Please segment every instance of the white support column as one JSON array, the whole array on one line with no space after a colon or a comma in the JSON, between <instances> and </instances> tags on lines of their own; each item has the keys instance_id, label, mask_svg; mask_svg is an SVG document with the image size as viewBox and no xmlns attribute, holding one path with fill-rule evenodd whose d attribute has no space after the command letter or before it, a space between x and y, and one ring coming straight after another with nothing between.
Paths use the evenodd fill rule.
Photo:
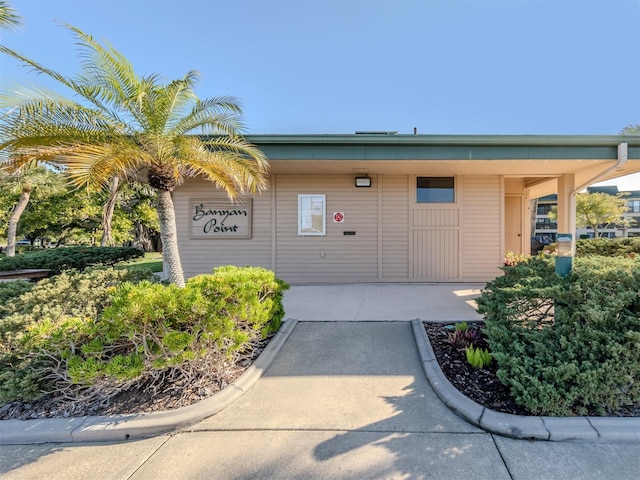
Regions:
<instances>
[{"instance_id":1,"label":"white support column","mask_svg":"<svg viewBox=\"0 0 640 480\"><path fill-rule=\"evenodd\" d=\"M576 209L575 182L575 174L564 174L557 179L557 207L558 211L557 226L558 233L572 233L575 242L576 228Z\"/></svg>"}]
</instances>

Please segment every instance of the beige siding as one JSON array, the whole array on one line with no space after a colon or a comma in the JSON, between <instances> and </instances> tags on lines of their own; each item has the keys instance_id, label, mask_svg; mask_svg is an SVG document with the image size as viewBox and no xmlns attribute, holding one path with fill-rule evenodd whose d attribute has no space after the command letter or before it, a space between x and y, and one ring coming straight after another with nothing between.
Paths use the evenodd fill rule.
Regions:
<instances>
[{"instance_id":1,"label":"beige siding","mask_svg":"<svg viewBox=\"0 0 640 480\"><path fill-rule=\"evenodd\" d=\"M462 213L464 229L464 233L462 245L463 257L463 281L487 281L494 278L500 274L499 268L502 259L501 244L502 221L501 216L501 192L499 176L465 176L464 181L464 196Z\"/></svg>"},{"instance_id":2,"label":"beige siding","mask_svg":"<svg viewBox=\"0 0 640 480\"><path fill-rule=\"evenodd\" d=\"M459 233L457 230L445 229L431 229L429 230L414 230L414 244L417 248L414 251L414 278L418 280L438 281L457 280L459 268Z\"/></svg>"},{"instance_id":3,"label":"beige siding","mask_svg":"<svg viewBox=\"0 0 640 480\"><path fill-rule=\"evenodd\" d=\"M409 231L408 224L409 214L408 175L386 175L381 177L382 181L382 199L381 214L382 246L381 251L382 277L383 281L409 281Z\"/></svg>"},{"instance_id":4,"label":"beige siding","mask_svg":"<svg viewBox=\"0 0 640 480\"><path fill-rule=\"evenodd\" d=\"M272 228L271 215L271 192L266 192L253 198L252 239L219 240L209 239L189 239L190 199L209 199L213 201L228 202L228 198L224 192L215 188L211 183L200 180L193 180L176 189L174 196L179 243L179 247L183 269L187 278L202 273L209 273L215 267L225 265L252 266L258 266L266 268L272 268L271 257Z\"/></svg>"},{"instance_id":5,"label":"beige siding","mask_svg":"<svg viewBox=\"0 0 640 480\"><path fill-rule=\"evenodd\" d=\"M378 281L377 181L374 177L371 188L354 188L353 177L344 175L334 176L313 176L279 175L275 181L277 211L276 224L276 271L279 277L291 283L358 282L367 282ZM326 194L326 236L299 236L297 228L298 216L298 194ZM334 223L332 219L333 212L344 212L344 223ZM344 236L343 231L353 231L357 233L352 236Z\"/></svg>"},{"instance_id":6,"label":"beige siding","mask_svg":"<svg viewBox=\"0 0 640 480\"><path fill-rule=\"evenodd\" d=\"M273 269L279 277L291 283L388 282L419 281L487 281L500 274L502 218L501 211L501 186L499 176L458 176L456 182L456 204L416 204L415 199L415 176L401 175L372 176L372 188L355 188L352 175L280 175L271 177L271 190L253 198L252 239L217 240L189 238L191 199L227 202L226 194L203 180L192 180L176 190L174 197L182 262L186 277L208 272L220 265L251 265ZM326 194L326 236L298 236L298 198L299 194ZM332 212L344 212L344 223L333 223ZM356 235L343 235L345 231L354 231Z\"/></svg>"},{"instance_id":7,"label":"beige siding","mask_svg":"<svg viewBox=\"0 0 640 480\"><path fill-rule=\"evenodd\" d=\"M460 279L460 236L461 224L460 211L462 186L460 181L456 179L456 203L416 203L416 176L411 176L408 192L410 207L410 244L409 248L411 269L410 278L414 281L456 281Z\"/></svg>"}]
</instances>

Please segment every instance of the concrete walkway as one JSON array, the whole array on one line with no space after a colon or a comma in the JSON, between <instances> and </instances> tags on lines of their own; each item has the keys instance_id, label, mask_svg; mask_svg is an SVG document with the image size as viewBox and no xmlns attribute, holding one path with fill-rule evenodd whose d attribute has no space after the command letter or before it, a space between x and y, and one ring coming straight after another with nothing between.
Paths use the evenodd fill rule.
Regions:
<instances>
[{"instance_id":1,"label":"concrete walkway","mask_svg":"<svg viewBox=\"0 0 640 480\"><path fill-rule=\"evenodd\" d=\"M483 319L475 310L475 300L479 295L483 284L452 284L360 284L338 285L293 286L285 293L284 302L286 317L304 321L406 321L417 318L426 321L444 321L442 322Z\"/></svg>"},{"instance_id":2,"label":"concrete walkway","mask_svg":"<svg viewBox=\"0 0 640 480\"><path fill-rule=\"evenodd\" d=\"M288 322L287 336L257 382L223 410L188 427L147 439L105 442L55 443L0 446L0 477L10 479L200 479L204 478L237 479L358 479L362 478L507 479L640 479L640 442L552 442L517 440L489 433L463 420L440 401L423 373L424 353L417 346L411 318L429 319L429 311L438 308L426 302L418 316L409 295L398 294L408 309L396 311L394 321L366 321L360 313L386 291L377 286L342 287L339 294L331 287L294 287L285 298L287 317L300 314L302 322ZM352 322L331 322L312 319L316 312L295 311L305 304L330 309L336 307L329 298L319 301L321 289L335 297L358 298L359 306L351 310ZM447 309L453 317L465 311L467 296L462 295L457 309ZM0 437L7 433L6 422L0 422ZM442 291L433 299L448 297ZM379 320L372 311L369 320ZM43 428L41 422L28 428ZM447 321L459 318L440 318Z\"/></svg>"}]
</instances>

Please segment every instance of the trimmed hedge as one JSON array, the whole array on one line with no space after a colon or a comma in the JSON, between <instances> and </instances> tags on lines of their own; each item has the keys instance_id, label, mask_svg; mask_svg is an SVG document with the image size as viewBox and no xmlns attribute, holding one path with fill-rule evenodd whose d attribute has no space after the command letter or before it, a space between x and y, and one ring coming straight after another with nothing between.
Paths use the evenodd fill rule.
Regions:
<instances>
[{"instance_id":1,"label":"trimmed hedge","mask_svg":"<svg viewBox=\"0 0 640 480\"><path fill-rule=\"evenodd\" d=\"M7 271L27 269L50 269L53 275L58 274L63 271L73 269L82 270L91 266L111 266L121 262L144 256L143 250L131 247L61 247L53 249L46 249L10 257L0 258L0 271Z\"/></svg>"},{"instance_id":2,"label":"trimmed hedge","mask_svg":"<svg viewBox=\"0 0 640 480\"><path fill-rule=\"evenodd\" d=\"M479 311L485 318L485 330L491 351L499 366L498 377L511 391L518 402L535 414L568 416L575 415L603 415L627 405L640 403L640 259L589 256L575 258L573 272L564 278L555 274L553 258L532 257L526 261L504 269L505 275L489 282L478 301Z\"/></svg>"},{"instance_id":3,"label":"trimmed hedge","mask_svg":"<svg viewBox=\"0 0 640 480\"><path fill-rule=\"evenodd\" d=\"M584 256L588 255L611 256L631 256L640 255L640 237L631 237L629 238L620 238L608 239L604 238L590 239L581 239L576 241L576 255Z\"/></svg>"}]
</instances>

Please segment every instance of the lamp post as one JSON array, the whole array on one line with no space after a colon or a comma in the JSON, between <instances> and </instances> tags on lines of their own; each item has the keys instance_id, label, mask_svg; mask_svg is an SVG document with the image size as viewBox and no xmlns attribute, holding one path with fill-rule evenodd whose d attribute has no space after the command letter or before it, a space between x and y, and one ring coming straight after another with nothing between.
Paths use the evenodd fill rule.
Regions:
<instances>
[{"instance_id":1,"label":"lamp post","mask_svg":"<svg viewBox=\"0 0 640 480\"><path fill-rule=\"evenodd\" d=\"M556 240L556 253L555 272L562 277L564 277L571 272L574 253L574 248L573 235L569 233L558 233Z\"/></svg>"}]
</instances>

